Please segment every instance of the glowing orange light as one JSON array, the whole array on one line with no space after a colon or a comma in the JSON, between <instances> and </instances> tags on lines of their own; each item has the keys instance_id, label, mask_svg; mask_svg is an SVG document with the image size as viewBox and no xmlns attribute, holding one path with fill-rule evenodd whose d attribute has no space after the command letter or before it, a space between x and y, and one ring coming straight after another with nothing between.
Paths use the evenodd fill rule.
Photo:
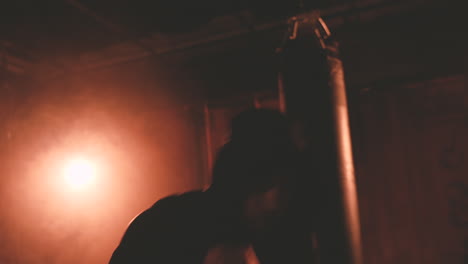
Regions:
<instances>
[{"instance_id":1,"label":"glowing orange light","mask_svg":"<svg viewBox=\"0 0 468 264\"><path fill-rule=\"evenodd\" d=\"M96 172L96 168L94 164L88 160L84 159L74 159L66 163L64 169L64 173L65 179L68 185L73 189L82 189L88 186L95 180Z\"/></svg>"}]
</instances>

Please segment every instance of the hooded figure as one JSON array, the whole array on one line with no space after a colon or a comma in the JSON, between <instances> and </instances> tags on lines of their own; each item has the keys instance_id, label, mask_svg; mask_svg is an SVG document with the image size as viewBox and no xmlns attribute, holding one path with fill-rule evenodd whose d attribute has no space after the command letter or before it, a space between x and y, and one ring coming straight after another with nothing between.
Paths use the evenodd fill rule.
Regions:
<instances>
[{"instance_id":1,"label":"hooded figure","mask_svg":"<svg viewBox=\"0 0 468 264\"><path fill-rule=\"evenodd\" d=\"M294 214L290 214L288 210L296 181L295 165L297 154L290 138L288 121L282 114L274 110L252 109L243 112L232 120L230 140L219 151L213 170L211 187L204 191L196 191L161 199L133 220L110 260L110 264L170 263L191 264L235 264L312 263L311 244L307 232L302 232L295 223Z\"/></svg>"}]
</instances>

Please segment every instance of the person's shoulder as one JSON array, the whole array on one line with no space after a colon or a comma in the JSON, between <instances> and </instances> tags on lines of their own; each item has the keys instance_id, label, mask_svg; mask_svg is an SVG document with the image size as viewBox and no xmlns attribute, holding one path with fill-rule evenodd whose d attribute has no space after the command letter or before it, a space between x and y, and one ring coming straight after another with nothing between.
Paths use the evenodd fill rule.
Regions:
<instances>
[{"instance_id":1,"label":"person's shoulder","mask_svg":"<svg viewBox=\"0 0 468 264\"><path fill-rule=\"evenodd\" d=\"M187 217L203 210L205 197L205 193L201 191L194 191L186 193L171 195L159 200L132 220L132 224L166 222L169 224L180 221Z\"/></svg>"},{"instance_id":2,"label":"person's shoulder","mask_svg":"<svg viewBox=\"0 0 468 264\"><path fill-rule=\"evenodd\" d=\"M191 192L178 195L172 195L159 200L152 206L138 215L131 221L113 258L117 260L132 258L131 263L144 263L132 260L136 259L147 258L163 259L167 256L174 254L181 245L190 245L198 236L197 230L199 230L197 224L202 221L192 220L197 217L189 217L197 214L191 208L200 207L203 202L205 195L201 192ZM167 263L163 261L160 263ZM124 263L130 263L129 261Z\"/></svg>"},{"instance_id":3,"label":"person's shoulder","mask_svg":"<svg viewBox=\"0 0 468 264\"><path fill-rule=\"evenodd\" d=\"M161 211L181 211L187 209L191 209L195 206L196 207L202 205L205 197L205 193L201 191L193 191L184 193L168 196L159 200L152 206L147 210L149 213Z\"/></svg>"}]
</instances>

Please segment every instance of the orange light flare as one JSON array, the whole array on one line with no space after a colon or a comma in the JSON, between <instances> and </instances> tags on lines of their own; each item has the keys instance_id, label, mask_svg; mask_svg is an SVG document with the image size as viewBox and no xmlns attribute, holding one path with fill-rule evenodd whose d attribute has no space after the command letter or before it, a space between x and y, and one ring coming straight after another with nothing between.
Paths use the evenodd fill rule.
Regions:
<instances>
[{"instance_id":1,"label":"orange light flare","mask_svg":"<svg viewBox=\"0 0 468 264\"><path fill-rule=\"evenodd\" d=\"M66 207L70 206L74 207L78 206L93 207L99 203L103 203L114 189L114 184L109 181L109 157L106 156L107 152L101 151L95 151L84 146L82 151L68 151L64 150L50 151L46 158L41 160L43 171L38 173L47 177L45 178L41 176L43 183L36 182L37 189L41 184L44 192L46 192L49 201L59 207L62 206Z\"/></svg>"},{"instance_id":2,"label":"orange light flare","mask_svg":"<svg viewBox=\"0 0 468 264\"><path fill-rule=\"evenodd\" d=\"M66 183L69 189L76 191L84 190L91 187L96 182L97 170L97 164L89 159L81 158L73 158L65 162L63 169L63 175Z\"/></svg>"}]
</instances>

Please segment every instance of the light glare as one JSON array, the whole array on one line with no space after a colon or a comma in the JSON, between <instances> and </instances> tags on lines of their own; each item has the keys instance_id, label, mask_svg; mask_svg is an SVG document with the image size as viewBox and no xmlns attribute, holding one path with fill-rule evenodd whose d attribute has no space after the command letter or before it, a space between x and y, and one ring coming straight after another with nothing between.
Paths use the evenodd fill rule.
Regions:
<instances>
[{"instance_id":1,"label":"light glare","mask_svg":"<svg viewBox=\"0 0 468 264\"><path fill-rule=\"evenodd\" d=\"M64 171L65 175L65 179L68 185L73 189L82 189L90 185L93 181L95 177L96 170L95 165L91 162L87 160L83 159L73 159L68 162L65 166Z\"/></svg>"}]
</instances>

